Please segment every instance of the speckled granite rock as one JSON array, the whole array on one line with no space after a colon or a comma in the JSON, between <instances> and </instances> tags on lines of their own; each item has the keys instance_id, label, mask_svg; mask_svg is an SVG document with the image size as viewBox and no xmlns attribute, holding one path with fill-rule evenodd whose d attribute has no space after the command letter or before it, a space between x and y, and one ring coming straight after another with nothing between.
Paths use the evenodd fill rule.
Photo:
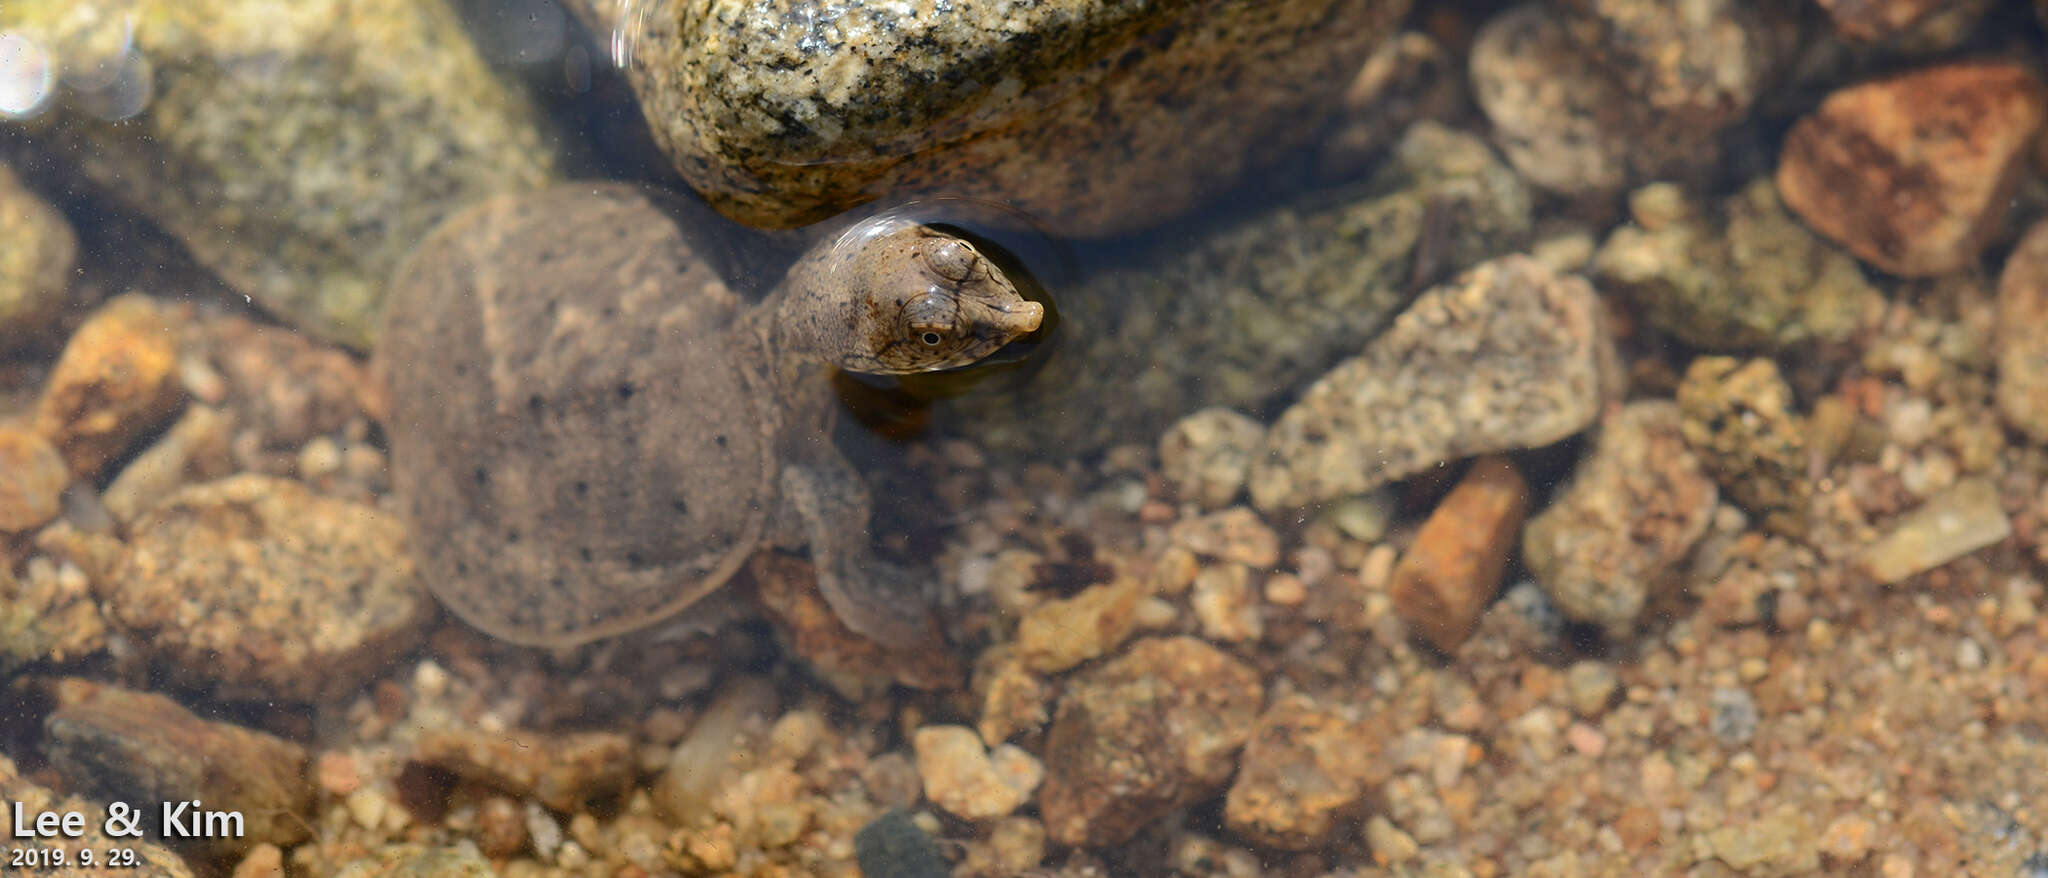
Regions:
<instances>
[{"instance_id":1,"label":"speckled granite rock","mask_svg":"<svg viewBox=\"0 0 2048 878\"><path fill-rule=\"evenodd\" d=\"M1230 830L1266 846L1295 850L1313 849L1327 842L1340 821L1357 808L1367 790L1384 779L1385 771L1378 763L1382 742L1354 708L1321 704L1304 695L1296 694L1281 698L1259 716L1225 800L1224 819Z\"/></svg>"},{"instance_id":2,"label":"speckled granite rock","mask_svg":"<svg viewBox=\"0 0 2048 878\"><path fill-rule=\"evenodd\" d=\"M1793 411L1792 391L1781 376L1774 361L1758 358L1746 362L1727 357L1700 357L1689 366L1677 391L1684 438L1728 496L1776 532L1797 536L1807 529L1812 492L1806 421Z\"/></svg>"},{"instance_id":3,"label":"speckled granite rock","mask_svg":"<svg viewBox=\"0 0 2048 878\"><path fill-rule=\"evenodd\" d=\"M70 480L69 472L61 456L41 435L15 426L0 424L0 533L25 531L43 524L56 516L60 506L60 495Z\"/></svg>"},{"instance_id":4,"label":"speckled granite rock","mask_svg":"<svg viewBox=\"0 0 2048 878\"><path fill-rule=\"evenodd\" d=\"M6 756L0 754L0 799L9 803L10 807L0 811L0 837L10 838L10 848L43 851L61 851L67 862L77 862L80 853L90 848L101 859L110 848L119 847L133 849L136 861L133 868L89 871L71 868L36 870L33 874L63 878L94 878L116 874L130 878L193 878L194 873L179 855L148 839L110 838L104 834L104 804L75 797L63 797L24 778L16 764ZM39 838L15 841L11 806L18 802L26 814L75 811L87 815L85 832L79 837Z\"/></svg>"},{"instance_id":5,"label":"speckled granite rock","mask_svg":"<svg viewBox=\"0 0 2048 878\"><path fill-rule=\"evenodd\" d=\"M925 797L949 813L967 820L988 820L1006 816L1027 802L1044 777L1044 767L1036 758L1014 745L1000 744L988 749L974 730L962 725L932 725L921 727L911 736Z\"/></svg>"},{"instance_id":6,"label":"speckled granite rock","mask_svg":"<svg viewBox=\"0 0 2048 878\"><path fill-rule=\"evenodd\" d=\"M0 241L7 242L0 250L0 351L8 351L47 341L43 335L66 302L78 242L66 218L27 189L9 167L0 163Z\"/></svg>"},{"instance_id":7,"label":"speckled granite rock","mask_svg":"<svg viewBox=\"0 0 2048 878\"><path fill-rule=\"evenodd\" d=\"M2005 420L2038 443L2048 444L2048 333L2042 330L2048 326L2048 222L2035 224L2009 256L1999 280L1996 350L1998 374L1996 392L1997 405Z\"/></svg>"},{"instance_id":8,"label":"speckled granite rock","mask_svg":"<svg viewBox=\"0 0 2048 878\"><path fill-rule=\"evenodd\" d=\"M1681 436L1678 408L1667 401L1634 402L1604 419L1599 437L1566 486L1523 530L1522 557L1539 583L1565 614L1576 620L1599 625L1615 638L1628 635L1652 592L1671 583L1677 564L1708 529L1716 503L1717 489Z\"/></svg>"},{"instance_id":9,"label":"speckled granite rock","mask_svg":"<svg viewBox=\"0 0 2048 878\"><path fill-rule=\"evenodd\" d=\"M108 302L75 331L46 382L35 412L35 428L57 448L76 477L93 478L113 459L176 412L185 397L175 377L177 350L173 328L180 320L175 311L141 295L127 295Z\"/></svg>"},{"instance_id":10,"label":"speckled granite rock","mask_svg":"<svg viewBox=\"0 0 2048 878\"><path fill-rule=\"evenodd\" d=\"M250 474L181 489L135 523L128 550L107 582L95 583L118 625L128 630L144 650L193 682L209 681L229 696L306 699L352 687L408 646L434 610L433 601L416 583L402 523L370 506L316 495L298 483Z\"/></svg>"},{"instance_id":11,"label":"speckled granite rock","mask_svg":"<svg viewBox=\"0 0 2048 878\"><path fill-rule=\"evenodd\" d=\"M1238 748L1248 739L1261 706L1262 690L1256 671L1204 642L1188 637L1143 639L1112 660L1071 680L1059 706L1045 745L1044 760L1049 772L1038 798L1048 837L1067 845L1114 845L1128 840L1147 823L1212 792L1231 776Z\"/></svg>"},{"instance_id":12,"label":"speckled granite rock","mask_svg":"<svg viewBox=\"0 0 2048 878\"><path fill-rule=\"evenodd\" d=\"M1497 14L1480 31L1471 50L1470 71L1478 104L1494 124L1494 135L1516 168L1538 186L1567 194L1595 193L1619 188L1633 180L1704 173L1719 160L1718 131L1740 121L1768 82L1784 48L1783 33L1762 9L1724 0L1676 4L1654 0L1566 0L1553 6L1531 2Z\"/></svg>"},{"instance_id":13,"label":"speckled granite rock","mask_svg":"<svg viewBox=\"0 0 2048 878\"><path fill-rule=\"evenodd\" d=\"M209 810L240 811L246 832L207 839L194 845L208 856L234 856L259 843L294 844L311 834L307 819L314 793L306 775L307 755L297 744L238 726L204 720L164 696L68 678L51 687L58 708L44 719L45 747L53 768L74 788L90 791L104 801L160 803L200 799ZM157 807L143 804L146 838L163 838Z\"/></svg>"},{"instance_id":14,"label":"speckled granite rock","mask_svg":"<svg viewBox=\"0 0 2048 878\"><path fill-rule=\"evenodd\" d=\"M1242 489L1252 453L1264 436L1265 427L1255 420L1229 408L1211 407L1183 417L1166 430L1159 440L1159 456L1162 471L1181 499L1194 502L1206 509L1220 509L1230 504Z\"/></svg>"},{"instance_id":15,"label":"speckled granite rock","mask_svg":"<svg viewBox=\"0 0 2048 878\"><path fill-rule=\"evenodd\" d=\"M127 201L180 239L202 263L267 308L311 332L360 347L370 344L381 294L396 261L447 212L497 191L535 186L550 176L552 163L536 113L521 94L498 81L478 56L447 3L404 0L318 0L281 4L258 0L21 0L0 11L0 28L27 34L60 58L70 95L53 116L49 142L58 154L77 159L86 178ZM79 71L114 70L143 84L131 90L121 80L94 91Z\"/></svg>"},{"instance_id":16,"label":"speckled granite rock","mask_svg":"<svg viewBox=\"0 0 2048 878\"><path fill-rule=\"evenodd\" d=\"M635 4L580 0L581 11L598 34L616 34L649 125L687 180L723 213L751 226L788 227L822 219L876 196L928 192L1005 199L1065 232L1096 235L1132 230L1181 214L1239 180L1242 172L1310 141L1330 108L1326 83L1347 79L1410 7L1408 0L1335 1L1191 0L1138 4L1093 0L903 4L824 2L812 0L648 0Z\"/></svg>"},{"instance_id":17,"label":"speckled granite rock","mask_svg":"<svg viewBox=\"0 0 2048 878\"><path fill-rule=\"evenodd\" d=\"M1525 188L1478 137L1422 122L1407 131L1386 165L1365 186L1331 199L1274 209L1191 243L1181 238L1158 245L1129 267L1099 271L1059 294L1062 334L1041 369L1018 390L979 392L942 403L947 425L998 452L1084 455L1121 442L1150 442L1178 418L1208 406L1226 406L1260 418L1379 331L1415 290L1416 274L1462 268L1528 239L1530 202Z\"/></svg>"},{"instance_id":18,"label":"speckled granite rock","mask_svg":"<svg viewBox=\"0 0 2048 878\"><path fill-rule=\"evenodd\" d=\"M1841 341L1878 296L1853 258L1813 235L1783 208L1770 179L1758 179L1708 212L1693 207L1678 186L1659 183L1639 189L1631 196L1632 223L1616 229L1596 254L1592 271L1604 290L1625 294L1642 305L1650 322L1684 341L1711 350L1782 349L1814 341Z\"/></svg>"},{"instance_id":19,"label":"speckled granite rock","mask_svg":"<svg viewBox=\"0 0 2048 878\"><path fill-rule=\"evenodd\" d=\"M2048 91L2027 67L1999 62L1964 62L1932 67L1841 89L1793 126L1783 146L1775 182L1786 204L1816 230L1882 270L1908 277L1935 276L1970 265L2004 216L2009 194L2027 147L2048 114Z\"/></svg>"},{"instance_id":20,"label":"speckled granite rock","mask_svg":"<svg viewBox=\"0 0 2048 878\"><path fill-rule=\"evenodd\" d=\"M586 806L593 797L618 794L626 789L635 775L633 739L615 732L595 731L551 735L522 729L488 732L465 728L430 730L420 734L413 757L421 762L443 768L457 775L523 798L531 797L560 812L571 813Z\"/></svg>"},{"instance_id":21,"label":"speckled granite rock","mask_svg":"<svg viewBox=\"0 0 2048 878\"><path fill-rule=\"evenodd\" d=\"M1613 356L1596 295L1581 277L1560 277L1528 257L1513 254L1482 265L1424 294L1361 354L1340 364L1312 386L1275 423L1254 463L1248 486L1255 506L1267 510L1293 508L1355 494L1459 457L1545 445L1569 437L1594 421L1603 399L1603 360Z\"/></svg>"}]
</instances>

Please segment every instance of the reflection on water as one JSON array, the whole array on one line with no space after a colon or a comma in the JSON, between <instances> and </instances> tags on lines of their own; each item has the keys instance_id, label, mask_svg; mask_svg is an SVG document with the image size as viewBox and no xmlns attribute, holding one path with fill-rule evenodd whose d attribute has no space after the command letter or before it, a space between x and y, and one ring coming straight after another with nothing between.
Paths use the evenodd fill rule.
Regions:
<instances>
[{"instance_id":1,"label":"reflection on water","mask_svg":"<svg viewBox=\"0 0 2048 878\"><path fill-rule=\"evenodd\" d=\"M679 0L0 0L0 800L38 812L193 799L248 820L231 838L24 838L41 868L120 846L141 874L1243 876L1678 874L2033 874L2048 858L2043 578L2048 567L2048 247L2042 11L2027 2L1774 4L1732 0L1416 4L1399 0L1198 4L714 3ZM969 240L1047 314L1039 328L968 368L893 377L778 372L758 330L801 256L861 216L910 217ZM936 285L807 324L954 329ZM484 630L561 632L604 613L610 636L574 646L523 648ZM645 206L614 215L571 208L595 190ZM954 277L959 251L929 250L907 265ZM653 624L691 583L709 592L670 622ZM662 573L686 555L716 575Z\"/></svg>"}]
</instances>

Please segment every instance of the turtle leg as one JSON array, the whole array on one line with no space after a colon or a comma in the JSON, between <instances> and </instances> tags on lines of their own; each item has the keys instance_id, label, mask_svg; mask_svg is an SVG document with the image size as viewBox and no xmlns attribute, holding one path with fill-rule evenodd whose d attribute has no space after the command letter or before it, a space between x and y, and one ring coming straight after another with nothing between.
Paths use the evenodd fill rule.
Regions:
<instances>
[{"instance_id":1,"label":"turtle leg","mask_svg":"<svg viewBox=\"0 0 2048 878\"><path fill-rule=\"evenodd\" d=\"M834 449L828 449L805 462L786 464L781 473L782 493L804 523L821 593L839 619L856 633L889 647L906 648L937 642L937 629L917 586L914 572L873 557L869 545L870 496L864 481Z\"/></svg>"}]
</instances>

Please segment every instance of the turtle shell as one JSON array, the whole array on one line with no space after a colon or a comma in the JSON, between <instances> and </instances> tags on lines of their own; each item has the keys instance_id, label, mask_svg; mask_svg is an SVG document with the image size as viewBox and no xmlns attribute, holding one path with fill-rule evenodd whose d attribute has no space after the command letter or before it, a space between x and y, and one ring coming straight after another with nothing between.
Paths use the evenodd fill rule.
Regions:
<instances>
[{"instance_id":1,"label":"turtle shell","mask_svg":"<svg viewBox=\"0 0 2048 878\"><path fill-rule=\"evenodd\" d=\"M573 645L645 626L677 613L724 583L758 544L773 497L774 443L754 359L736 356L733 321L742 304L678 227L664 198L630 186L577 184L487 201L448 220L400 266L390 292L380 364L389 386L394 489L414 536L414 550L428 588L463 620L499 638L532 645Z\"/></svg>"}]
</instances>

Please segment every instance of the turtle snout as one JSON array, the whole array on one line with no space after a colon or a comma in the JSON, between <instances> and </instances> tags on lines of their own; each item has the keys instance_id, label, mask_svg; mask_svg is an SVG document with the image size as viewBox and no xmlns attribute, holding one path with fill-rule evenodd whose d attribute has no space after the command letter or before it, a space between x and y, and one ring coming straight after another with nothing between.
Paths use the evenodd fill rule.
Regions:
<instances>
[{"instance_id":1,"label":"turtle snout","mask_svg":"<svg viewBox=\"0 0 2048 878\"><path fill-rule=\"evenodd\" d=\"M1045 312L1044 306L1036 302L1022 301L1004 307L998 312L1001 316L1003 328L1017 336L1021 336L1036 331L1041 325Z\"/></svg>"}]
</instances>

